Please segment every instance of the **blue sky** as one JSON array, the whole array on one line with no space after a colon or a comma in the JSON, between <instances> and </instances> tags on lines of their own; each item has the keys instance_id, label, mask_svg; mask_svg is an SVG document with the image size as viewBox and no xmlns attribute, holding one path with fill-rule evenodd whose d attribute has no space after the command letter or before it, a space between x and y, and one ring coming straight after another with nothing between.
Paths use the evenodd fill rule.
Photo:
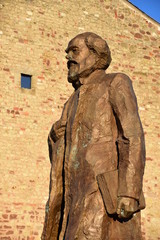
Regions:
<instances>
[{"instance_id":1,"label":"blue sky","mask_svg":"<svg viewBox=\"0 0 160 240\"><path fill-rule=\"evenodd\" d=\"M148 15L155 20L160 23L160 0L129 0L129 2L130 2Z\"/></svg>"}]
</instances>

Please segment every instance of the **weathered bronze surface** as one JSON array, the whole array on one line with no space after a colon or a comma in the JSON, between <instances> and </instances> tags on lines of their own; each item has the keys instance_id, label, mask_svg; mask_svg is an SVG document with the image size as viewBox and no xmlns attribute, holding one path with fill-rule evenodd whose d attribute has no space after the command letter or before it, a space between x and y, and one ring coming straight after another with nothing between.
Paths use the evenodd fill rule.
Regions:
<instances>
[{"instance_id":1,"label":"weathered bronze surface","mask_svg":"<svg viewBox=\"0 0 160 240\"><path fill-rule=\"evenodd\" d=\"M138 112L136 96L133 90L131 80L124 74L120 73L106 74L105 71L110 64L111 60L110 50L106 42L96 34L87 32L79 35L70 41L66 50L68 62L68 80L73 86L75 90L65 105L60 120L53 124L48 140L51 165L50 188L49 199L46 206L46 214L44 227L42 237L43 240L89 240L137 240L141 239L140 209L145 207L142 189L142 182L144 170L145 156L144 136Z\"/></svg>"}]
</instances>

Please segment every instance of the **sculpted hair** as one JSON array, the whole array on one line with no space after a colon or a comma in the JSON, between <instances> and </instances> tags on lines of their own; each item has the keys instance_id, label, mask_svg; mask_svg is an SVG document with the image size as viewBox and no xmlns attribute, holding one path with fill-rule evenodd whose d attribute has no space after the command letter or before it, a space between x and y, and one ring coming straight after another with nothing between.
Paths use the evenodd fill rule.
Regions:
<instances>
[{"instance_id":1,"label":"sculpted hair","mask_svg":"<svg viewBox=\"0 0 160 240\"><path fill-rule=\"evenodd\" d=\"M108 68L110 64L112 59L111 58L111 53L108 45L106 41L96 34L89 32L84 33L80 34L84 39L87 46L90 50L96 53L99 57L99 61L97 63L97 68L102 69L106 69Z\"/></svg>"}]
</instances>

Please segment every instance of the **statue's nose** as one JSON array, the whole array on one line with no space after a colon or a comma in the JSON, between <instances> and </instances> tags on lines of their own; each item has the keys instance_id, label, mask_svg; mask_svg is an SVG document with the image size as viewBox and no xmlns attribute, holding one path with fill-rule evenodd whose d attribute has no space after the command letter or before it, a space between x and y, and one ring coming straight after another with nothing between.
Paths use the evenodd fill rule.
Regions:
<instances>
[{"instance_id":1,"label":"statue's nose","mask_svg":"<svg viewBox=\"0 0 160 240\"><path fill-rule=\"evenodd\" d=\"M66 56L67 61L68 60L72 60L72 58L70 54L68 53Z\"/></svg>"},{"instance_id":2,"label":"statue's nose","mask_svg":"<svg viewBox=\"0 0 160 240\"><path fill-rule=\"evenodd\" d=\"M69 57L67 53L66 58L68 61L69 59Z\"/></svg>"}]
</instances>

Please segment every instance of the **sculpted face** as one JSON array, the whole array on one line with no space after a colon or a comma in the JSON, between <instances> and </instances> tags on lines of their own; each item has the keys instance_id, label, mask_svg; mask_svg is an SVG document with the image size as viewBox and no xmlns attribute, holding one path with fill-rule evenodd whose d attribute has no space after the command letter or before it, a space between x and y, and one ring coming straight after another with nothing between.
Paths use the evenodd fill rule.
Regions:
<instances>
[{"instance_id":1,"label":"sculpted face","mask_svg":"<svg viewBox=\"0 0 160 240\"><path fill-rule=\"evenodd\" d=\"M66 57L68 60L67 64L68 70L68 81L71 83L73 83L79 79L79 77L87 77L93 70L94 72L94 66L98 58L97 54L96 54L89 50L85 43L84 38L77 37L70 41L66 50L67 55Z\"/></svg>"}]
</instances>

